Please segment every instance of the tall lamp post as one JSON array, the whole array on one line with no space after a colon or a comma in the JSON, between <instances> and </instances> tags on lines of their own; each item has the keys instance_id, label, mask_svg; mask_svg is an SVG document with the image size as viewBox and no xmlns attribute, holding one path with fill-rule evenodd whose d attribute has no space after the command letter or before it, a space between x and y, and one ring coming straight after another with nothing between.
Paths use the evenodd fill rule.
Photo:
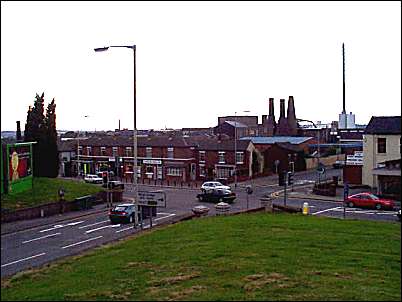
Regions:
<instances>
[{"instance_id":1,"label":"tall lamp post","mask_svg":"<svg viewBox=\"0 0 402 302\"><path fill-rule=\"evenodd\" d=\"M132 49L133 53L133 57L134 79L134 125L133 134L134 154L133 175L133 187L135 199L135 203L137 200L138 194L137 173L138 175L137 160L137 137L136 116L136 45L119 45L117 46L111 46L98 48L94 48L95 52L100 52L108 50L108 49L113 47L126 48ZM135 217L137 221L137 214Z\"/></svg>"},{"instance_id":2,"label":"tall lamp post","mask_svg":"<svg viewBox=\"0 0 402 302\"><path fill-rule=\"evenodd\" d=\"M79 138L80 132L78 129L77 140L77 168L78 172L77 170L78 178L81 174L80 166L80 160L79 155L80 157L79 146L80 148L79 142ZM90 117L88 115L84 115L84 118Z\"/></svg>"},{"instance_id":3,"label":"tall lamp post","mask_svg":"<svg viewBox=\"0 0 402 302\"><path fill-rule=\"evenodd\" d=\"M235 111L235 131L234 148L235 150L234 155L235 167L234 172L235 188L237 188L237 124L238 126L237 117L237 111ZM251 111L247 110L244 110L243 113L248 113Z\"/></svg>"}]
</instances>

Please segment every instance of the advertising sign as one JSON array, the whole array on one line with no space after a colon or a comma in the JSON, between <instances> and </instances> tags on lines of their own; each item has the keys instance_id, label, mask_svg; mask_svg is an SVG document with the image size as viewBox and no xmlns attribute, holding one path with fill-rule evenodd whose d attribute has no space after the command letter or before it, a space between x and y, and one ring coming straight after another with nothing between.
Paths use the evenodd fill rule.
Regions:
<instances>
[{"instance_id":1,"label":"advertising sign","mask_svg":"<svg viewBox=\"0 0 402 302\"><path fill-rule=\"evenodd\" d=\"M7 144L8 175L8 194L13 194L24 191L28 189L32 188L33 170L32 145L34 143L17 143L15 144Z\"/></svg>"}]
</instances>

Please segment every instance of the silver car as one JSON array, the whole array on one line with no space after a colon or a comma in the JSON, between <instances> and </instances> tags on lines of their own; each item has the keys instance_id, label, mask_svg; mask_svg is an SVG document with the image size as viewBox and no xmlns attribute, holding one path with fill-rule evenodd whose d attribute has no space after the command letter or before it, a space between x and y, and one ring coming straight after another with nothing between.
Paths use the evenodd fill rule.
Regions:
<instances>
[{"instance_id":1,"label":"silver car","mask_svg":"<svg viewBox=\"0 0 402 302\"><path fill-rule=\"evenodd\" d=\"M231 187L229 186L223 185L222 183L215 181L207 181L209 182L204 182L201 187L201 190L204 191L208 191L214 189L220 189L227 190L231 190Z\"/></svg>"}]
</instances>

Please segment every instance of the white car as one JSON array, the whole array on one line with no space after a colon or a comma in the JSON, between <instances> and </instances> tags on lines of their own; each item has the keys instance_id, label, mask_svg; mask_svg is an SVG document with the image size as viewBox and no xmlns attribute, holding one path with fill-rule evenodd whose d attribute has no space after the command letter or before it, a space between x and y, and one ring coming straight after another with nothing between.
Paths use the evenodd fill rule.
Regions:
<instances>
[{"instance_id":1,"label":"white car","mask_svg":"<svg viewBox=\"0 0 402 302\"><path fill-rule=\"evenodd\" d=\"M231 190L231 187L229 186L223 185L222 183L215 181L207 181L209 182L204 182L201 187L201 190L206 191L213 189L218 189Z\"/></svg>"},{"instance_id":2,"label":"white car","mask_svg":"<svg viewBox=\"0 0 402 302\"><path fill-rule=\"evenodd\" d=\"M89 183L93 183L97 184L95 183L101 184L103 181L103 179L97 175L90 174L86 174L88 175L85 175L84 180L85 182Z\"/></svg>"}]
</instances>

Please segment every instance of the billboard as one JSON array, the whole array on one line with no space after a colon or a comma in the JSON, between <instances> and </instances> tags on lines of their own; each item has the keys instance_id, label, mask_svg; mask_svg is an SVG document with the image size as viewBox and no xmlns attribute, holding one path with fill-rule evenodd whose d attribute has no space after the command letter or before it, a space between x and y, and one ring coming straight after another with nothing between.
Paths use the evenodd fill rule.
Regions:
<instances>
[{"instance_id":1,"label":"billboard","mask_svg":"<svg viewBox=\"0 0 402 302\"><path fill-rule=\"evenodd\" d=\"M7 144L6 152L6 156L8 163L7 175L8 185L8 194L13 194L27 190L33 187L33 167L32 146L34 142L25 143Z\"/></svg>"}]
</instances>

